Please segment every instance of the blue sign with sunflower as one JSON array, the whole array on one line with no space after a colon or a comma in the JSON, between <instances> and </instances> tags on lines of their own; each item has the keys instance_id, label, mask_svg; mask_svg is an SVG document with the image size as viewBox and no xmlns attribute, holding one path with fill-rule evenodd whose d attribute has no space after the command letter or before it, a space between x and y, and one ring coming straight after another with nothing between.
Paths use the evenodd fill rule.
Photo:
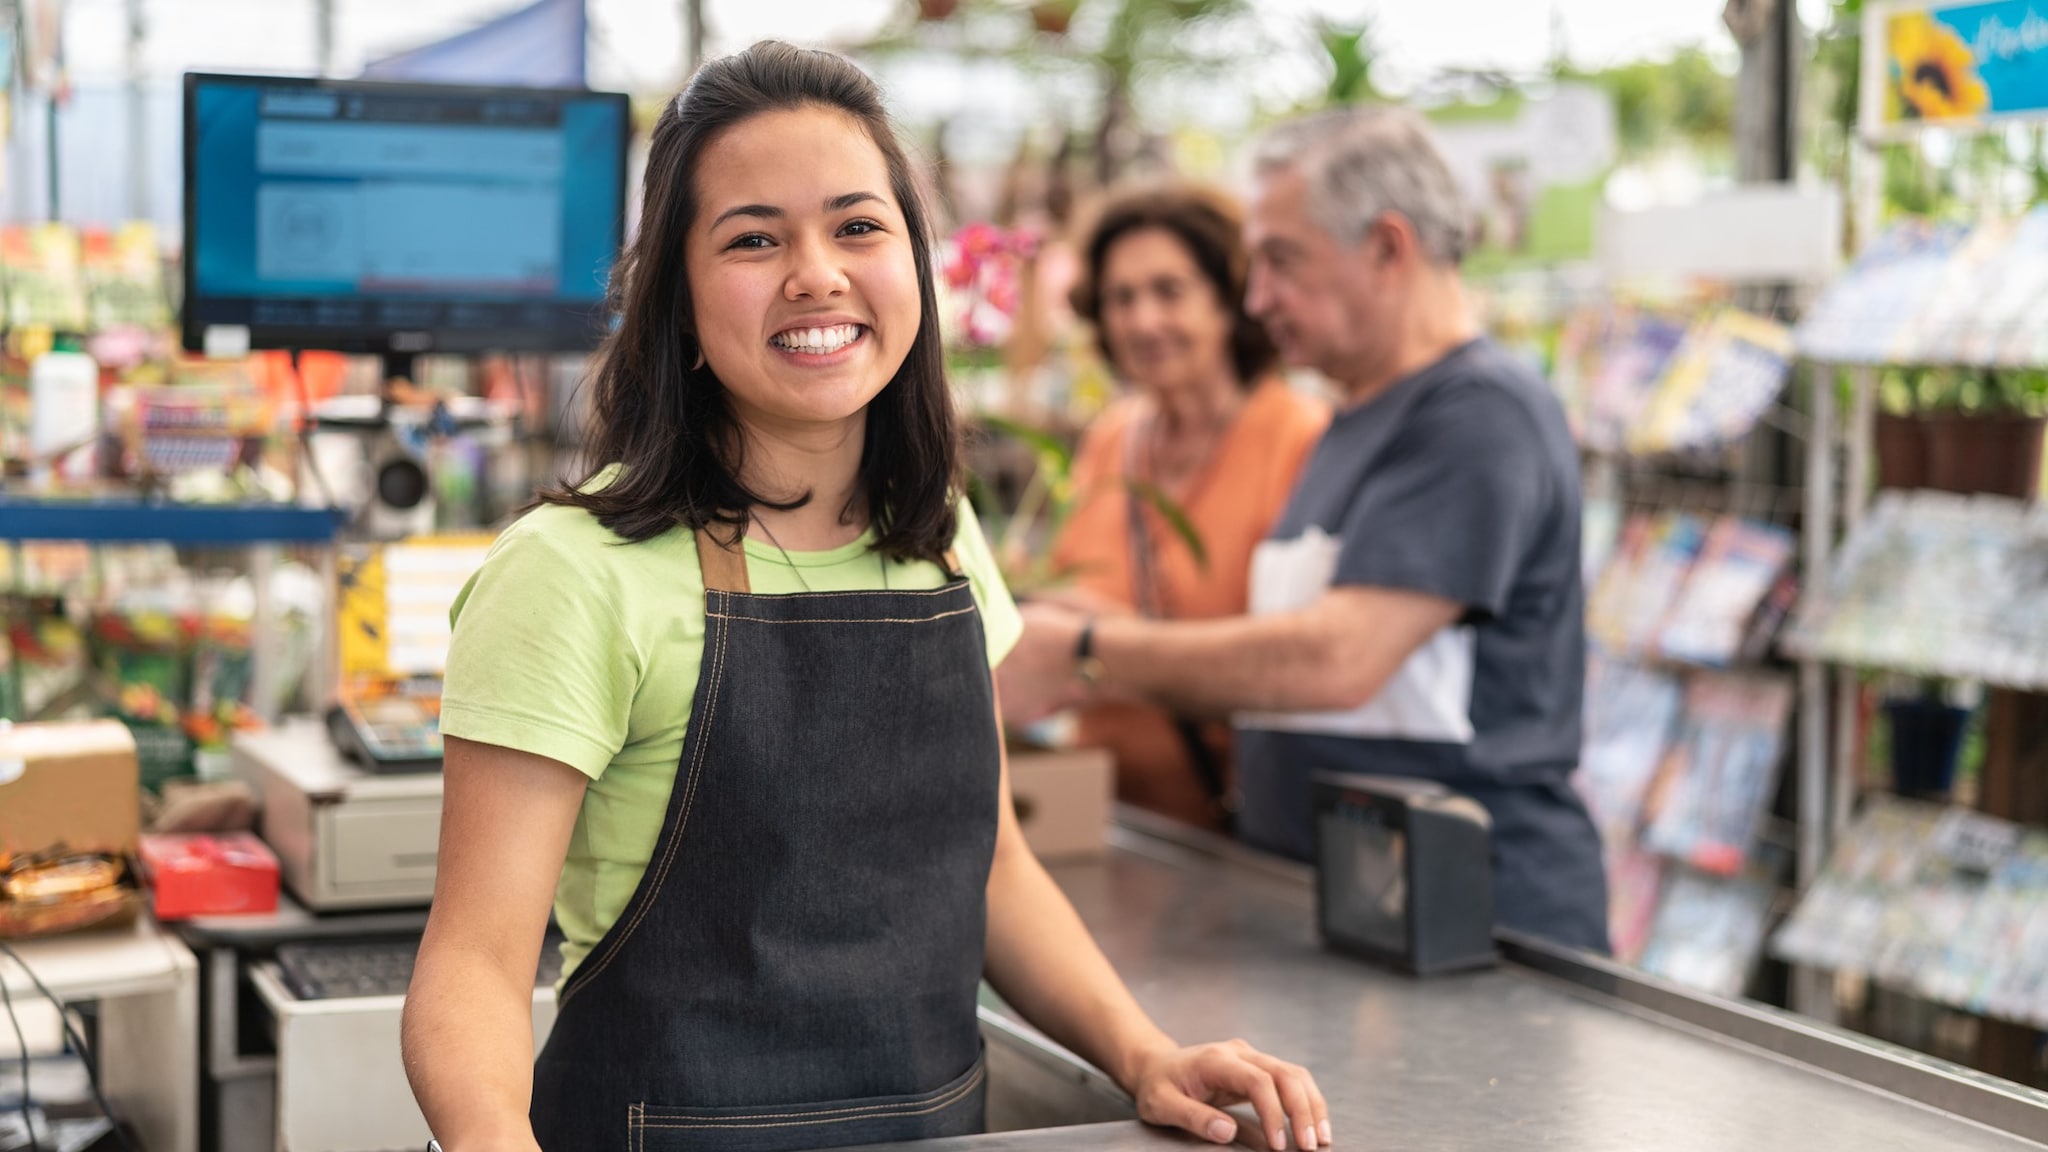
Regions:
<instances>
[{"instance_id":1,"label":"blue sign with sunflower","mask_svg":"<svg viewBox=\"0 0 2048 1152\"><path fill-rule=\"evenodd\" d=\"M1991 118L2048 117L2048 0L1995 0L1986 3L1908 8L1872 6L1873 28L1866 26L1865 49L1882 51L1882 72L1868 68L1865 79L1881 92L1881 102L1868 107L1866 126L1881 132L1930 125L1964 126Z\"/></svg>"}]
</instances>

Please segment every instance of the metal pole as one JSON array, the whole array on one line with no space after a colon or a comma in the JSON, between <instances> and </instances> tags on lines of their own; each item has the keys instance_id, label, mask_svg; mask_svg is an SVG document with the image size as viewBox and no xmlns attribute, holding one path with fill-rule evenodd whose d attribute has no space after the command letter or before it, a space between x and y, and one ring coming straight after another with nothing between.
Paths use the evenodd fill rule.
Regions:
<instances>
[{"instance_id":1,"label":"metal pole","mask_svg":"<svg viewBox=\"0 0 2048 1152\"><path fill-rule=\"evenodd\" d=\"M144 220L151 218L151 189L147 116L147 92L144 55L146 36L144 0L127 0L128 34L126 59L128 87L129 193L129 215L131 219Z\"/></svg>"},{"instance_id":2,"label":"metal pole","mask_svg":"<svg viewBox=\"0 0 2048 1152\"><path fill-rule=\"evenodd\" d=\"M1817 660L1801 660L1800 748L1797 805L1798 837L1797 878L1799 890L1803 893L1817 875L1826 849L1831 811L1828 792L1831 759L1828 753L1830 713L1826 670ZM1813 374L1811 431L1807 446L1806 500L1801 537L1804 553L1804 580L1808 589L1821 587L1831 567L1835 524L1836 374L1821 366Z\"/></svg>"},{"instance_id":3,"label":"metal pole","mask_svg":"<svg viewBox=\"0 0 2048 1152\"><path fill-rule=\"evenodd\" d=\"M335 50L335 0L314 0L316 28L316 50L317 74L323 77L333 75Z\"/></svg>"},{"instance_id":4,"label":"metal pole","mask_svg":"<svg viewBox=\"0 0 2048 1152\"><path fill-rule=\"evenodd\" d=\"M45 147L46 151L47 219L55 223L61 219L61 188L59 166L59 109L58 90L61 85L64 68L63 37L63 13L60 8L56 16L57 26L51 57L53 69L49 90L45 93L46 131Z\"/></svg>"},{"instance_id":5,"label":"metal pole","mask_svg":"<svg viewBox=\"0 0 2048 1152\"><path fill-rule=\"evenodd\" d=\"M704 21L703 0L682 0L682 10L687 39L685 59L687 64L685 82L692 77L703 63L705 26Z\"/></svg>"},{"instance_id":6,"label":"metal pole","mask_svg":"<svg viewBox=\"0 0 2048 1152\"><path fill-rule=\"evenodd\" d=\"M1831 716L1828 668L1822 661L1807 655L1798 662L1797 842L1796 887L1802 895L1818 875L1827 847L1832 811L1828 789L1834 761L1830 758ZM1816 365L1812 374L1812 418L1806 448L1805 504L1802 527L1803 577L1808 589L1818 587L1831 567L1835 516L1836 372L1827 365ZM1793 1010L1830 1021L1837 1015L1830 974L1801 966L1794 971L1791 992Z\"/></svg>"},{"instance_id":7,"label":"metal pole","mask_svg":"<svg viewBox=\"0 0 2048 1152\"><path fill-rule=\"evenodd\" d=\"M267 724L276 723L283 702L280 682L278 622L273 586L281 555L281 548L275 543L263 543L252 548L251 566L254 589L254 607L251 631L251 709Z\"/></svg>"},{"instance_id":8,"label":"metal pole","mask_svg":"<svg viewBox=\"0 0 2048 1152\"><path fill-rule=\"evenodd\" d=\"M1797 64L1803 44L1803 30L1794 0L1780 0L1773 14L1773 106L1776 142L1775 157L1776 179L1785 182L1795 181L1798 174L1797 159L1799 119L1798 80Z\"/></svg>"},{"instance_id":9,"label":"metal pole","mask_svg":"<svg viewBox=\"0 0 2048 1152\"><path fill-rule=\"evenodd\" d=\"M1843 538L1854 533L1863 519L1873 485L1873 453L1876 413L1877 369L1868 365L1850 368L1851 400L1844 431L1847 443L1839 506ZM1856 755L1857 736L1861 726L1857 688L1853 676L1843 676L1836 695L1835 742L1826 842L1832 845L1846 829L1861 791L1862 770Z\"/></svg>"}]
</instances>

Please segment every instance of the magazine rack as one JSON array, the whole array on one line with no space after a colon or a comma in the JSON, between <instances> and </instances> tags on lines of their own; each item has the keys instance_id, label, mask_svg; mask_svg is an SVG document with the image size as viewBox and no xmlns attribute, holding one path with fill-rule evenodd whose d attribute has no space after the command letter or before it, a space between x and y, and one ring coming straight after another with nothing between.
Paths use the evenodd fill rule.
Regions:
<instances>
[{"instance_id":1,"label":"magazine rack","mask_svg":"<svg viewBox=\"0 0 2048 1152\"><path fill-rule=\"evenodd\" d=\"M2048 353L2029 338L2041 327L2035 313L2048 277L2048 214L2039 210L2022 220L1968 228L1906 224L1871 244L1855 268L1816 305L1800 332L1801 354L1813 368L1811 452L1807 455L1804 566L1817 580L1850 581L1869 548L1858 536L1883 534L1921 505L1929 522L1957 533L1956 549L2039 551L2043 513L1999 497L1874 495L1880 373L1894 365L2013 369L2048 367ZM1841 843L1865 785L1859 765L1864 714L1852 669L1969 681L1988 687L1980 812L2023 826L2048 824L2048 665L2007 652L2008 643L1954 643L1932 655L1895 637L1856 649L1797 633L1790 644L1799 668L1800 714L1798 767L1801 810L1825 813L1823 821L1801 821L1800 890L1811 888L1831 847ZM2037 1032L1989 1014L1980 1033L1979 1064L2001 1075L2026 1081L2033 1074ZM2004 602L1980 605L1988 620L1952 630L1964 634L2024 631L2028 626ZM1832 998L1818 982L1795 1007L1814 1016L1833 1016ZM1902 631L1917 617L1941 614L1901 602L1893 607ZM1816 583L1801 614L1824 618L1826 589ZM1928 998L1973 1012L1986 1006L1961 993ZM1955 559L1952 555L1911 557L1902 562L1922 566ZM1880 956L1852 970L1882 972Z\"/></svg>"}]
</instances>

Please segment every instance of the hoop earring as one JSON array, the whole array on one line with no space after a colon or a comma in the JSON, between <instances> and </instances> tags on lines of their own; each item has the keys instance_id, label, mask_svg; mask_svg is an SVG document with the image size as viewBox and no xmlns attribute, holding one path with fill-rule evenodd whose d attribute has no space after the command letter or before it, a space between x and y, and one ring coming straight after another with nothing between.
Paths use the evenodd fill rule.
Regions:
<instances>
[{"instance_id":1,"label":"hoop earring","mask_svg":"<svg viewBox=\"0 0 2048 1152\"><path fill-rule=\"evenodd\" d=\"M701 345L697 352L694 364L692 366L692 371L702 371L706 366L706 360Z\"/></svg>"}]
</instances>

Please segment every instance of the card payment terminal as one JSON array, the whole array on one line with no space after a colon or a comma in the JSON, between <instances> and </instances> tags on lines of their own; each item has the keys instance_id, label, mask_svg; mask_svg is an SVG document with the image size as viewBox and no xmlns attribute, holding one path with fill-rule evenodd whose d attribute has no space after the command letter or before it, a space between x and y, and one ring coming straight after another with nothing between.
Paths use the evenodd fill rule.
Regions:
<instances>
[{"instance_id":1,"label":"card payment terminal","mask_svg":"<svg viewBox=\"0 0 2048 1152\"><path fill-rule=\"evenodd\" d=\"M328 730L337 748L370 773L416 773L440 770L443 746L438 724L438 700L391 694L360 699L345 698L327 713Z\"/></svg>"}]
</instances>

